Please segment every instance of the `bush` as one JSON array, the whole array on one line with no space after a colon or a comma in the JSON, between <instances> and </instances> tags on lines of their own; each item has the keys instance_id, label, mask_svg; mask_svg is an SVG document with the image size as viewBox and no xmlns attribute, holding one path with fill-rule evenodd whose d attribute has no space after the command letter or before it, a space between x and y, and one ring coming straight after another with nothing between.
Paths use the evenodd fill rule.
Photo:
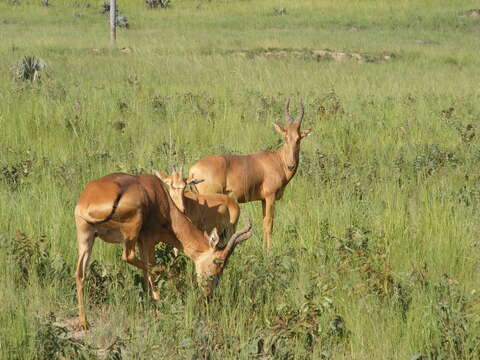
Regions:
<instances>
[{"instance_id":1,"label":"bush","mask_svg":"<svg viewBox=\"0 0 480 360\"><path fill-rule=\"evenodd\" d=\"M41 59L34 56L26 56L16 63L12 68L13 75L15 80L24 81L30 80L28 81L34 82L40 79L40 72L46 67L46 63Z\"/></svg>"},{"instance_id":2,"label":"bush","mask_svg":"<svg viewBox=\"0 0 480 360\"><path fill-rule=\"evenodd\" d=\"M129 28L129 25L127 17L120 13L118 6L117 5L116 12L116 26L119 27ZM111 2L107 1L101 5L101 10L99 11L103 14L108 14L110 11L110 3Z\"/></svg>"},{"instance_id":3,"label":"bush","mask_svg":"<svg viewBox=\"0 0 480 360\"><path fill-rule=\"evenodd\" d=\"M145 1L147 8L151 9L162 8L166 8L170 6L170 0L145 0Z\"/></svg>"}]
</instances>

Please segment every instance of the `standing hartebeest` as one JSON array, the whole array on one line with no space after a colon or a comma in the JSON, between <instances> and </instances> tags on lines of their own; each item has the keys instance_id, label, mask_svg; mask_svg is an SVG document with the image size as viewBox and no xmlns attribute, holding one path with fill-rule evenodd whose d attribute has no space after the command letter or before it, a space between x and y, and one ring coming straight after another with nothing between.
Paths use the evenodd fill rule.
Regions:
<instances>
[{"instance_id":1,"label":"standing hartebeest","mask_svg":"<svg viewBox=\"0 0 480 360\"><path fill-rule=\"evenodd\" d=\"M154 174L168 185L170 196L179 209L188 217L199 230L210 232L216 229L221 237L227 238L234 233L240 214L240 209L238 204L235 200L224 194L197 194L190 191L185 191L186 186L192 184L198 184L204 181L200 179L184 179L182 171L173 171L170 177L158 171Z\"/></svg>"},{"instance_id":2,"label":"standing hartebeest","mask_svg":"<svg viewBox=\"0 0 480 360\"><path fill-rule=\"evenodd\" d=\"M145 279L154 299L158 300L160 297L153 284L152 269L155 264L154 246L157 242L165 242L181 250L194 261L198 284L205 295L211 295L225 266L236 245L251 237L251 223L244 229L232 235L225 247L219 247L219 235L214 231L209 235L198 230L186 216L177 208L157 177L149 174L136 176L120 173L114 173L93 181L88 184L82 193L75 209L75 215L79 256L76 271L76 280L79 309L79 321L81 327L88 328L85 316L83 291L85 274L95 237L99 237L106 242L122 244L124 248L122 256L122 260L144 271ZM140 260L135 256L137 245L140 251Z\"/></svg>"},{"instance_id":3,"label":"standing hartebeest","mask_svg":"<svg viewBox=\"0 0 480 360\"><path fill-rule=\"evenodd\" d=\"M289 112L289 99L286 99L285 106L286 129L274 122L274 129L283 136L285 141L284 145L273 152L263 151L247 155L210 155L196 162L191 168L189 174L189 178L204 179L203 183L196 185L199 194L211 194L215 193L232 194L240 203L261 200L263 213L264 247L271 248L271 234L273 225L274 207L275 201L281 199L285 187L295 174L298 167L299 159L300 141L311 133L311 129L302 131L300 129L304 114L304 107L300 102L300 113L294 122Z\"/></svg>"}]
</instances>

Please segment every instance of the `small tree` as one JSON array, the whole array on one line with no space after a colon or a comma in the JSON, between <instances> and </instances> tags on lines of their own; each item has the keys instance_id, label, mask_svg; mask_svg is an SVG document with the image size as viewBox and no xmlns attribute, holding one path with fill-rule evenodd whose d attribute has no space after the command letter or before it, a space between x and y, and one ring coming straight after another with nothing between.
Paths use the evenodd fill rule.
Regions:
<instances>
[{"instance_id":1,"label":"small tree","mask_svg":"<svg viewBox=\"0 0 480 360\"><path fill-rule=\"evenodd\" d=\"M117 17L116 0L110 0L110 25L111 41L112 45L115 45L116 41L116 29L117 23L116 25Z\"/></svg>"}]
</instances>

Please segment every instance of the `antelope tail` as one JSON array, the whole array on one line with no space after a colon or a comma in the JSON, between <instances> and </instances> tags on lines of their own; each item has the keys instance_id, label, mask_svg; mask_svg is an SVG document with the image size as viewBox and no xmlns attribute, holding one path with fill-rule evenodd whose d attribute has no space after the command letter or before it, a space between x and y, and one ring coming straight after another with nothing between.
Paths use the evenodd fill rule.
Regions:
<instances>
[{"instance_id":1,"label":"antelope tail","mask_svg":"<svg viewBox=\"0 0 480 360\"><path fill-rule=\"evenodd\" d=\"M113 203L111 212L104 219L100 220L95 219L89 216L88 217L90 218L86 219L85 216L80 216L91 225L98 225L106 222L110 220L113 216L118 206L120 200L123 194L122 192L119 192L115 199Z\"/></svg>"}]
</instances>

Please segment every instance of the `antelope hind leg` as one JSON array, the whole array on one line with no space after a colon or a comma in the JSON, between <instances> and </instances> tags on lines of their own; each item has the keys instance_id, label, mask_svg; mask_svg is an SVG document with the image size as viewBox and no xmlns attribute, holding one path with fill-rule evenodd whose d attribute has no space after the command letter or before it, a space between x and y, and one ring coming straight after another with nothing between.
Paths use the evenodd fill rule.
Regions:
<instances>
[{"instance_id":1,"label":"antelope hind leg","mask_svg":"<svg viewBox=\"0 0 480 360\"><path fill-rule=\"evenodd\" d=\"M88 263L91 253L95 237L95 231L92 226L82 219L80 218L76 218L77 235L78 251L79 255L77 263L75 277L76 281L77 295L79 314L79 326L85 330L88 330L89 325L86 319L85 312L84 294L83 293L85 277Z\"/></svg>"},{"instance_id":2,"label":"antelope hind leg","mask_svg":"<svg viewBox=\"0 0 480 360\"><path fill-rule=\"evenodd\" d=\"M146 262L149 269L152 269L155 265L155 242L148 239L142 242L141 249L142 259ZM149 289L153 299L157 301L160 300L160 296L155 286L152 271L144 271L144 279L148 290Z\"/></svg>"}]
</instances>

